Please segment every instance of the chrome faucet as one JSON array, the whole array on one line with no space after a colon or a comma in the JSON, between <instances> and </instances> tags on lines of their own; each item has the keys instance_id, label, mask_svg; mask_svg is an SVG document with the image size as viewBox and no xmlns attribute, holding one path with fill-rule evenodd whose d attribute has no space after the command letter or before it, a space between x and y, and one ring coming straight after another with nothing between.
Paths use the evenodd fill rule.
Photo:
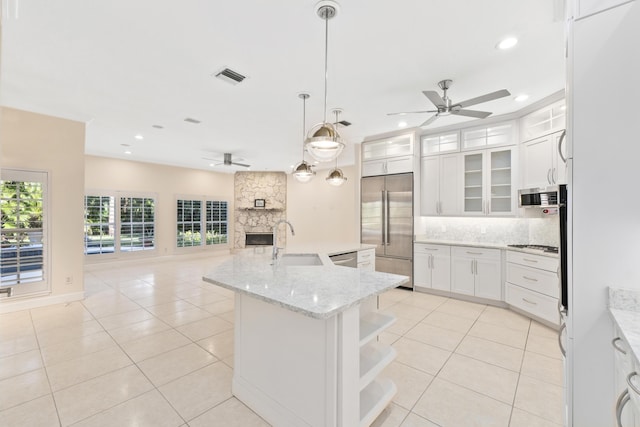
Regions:
<instances>
[{"instance_id":1,"label":"chrome faucet","mask_svg":"<svg viewBox=\"0 0 640 427\"><path fill-rule=\"evenodd\" d=\"M277 246L278 242L277 238L279 225L282 223L288 224L291 230L292 237L293 236L295 236L295 232L293 227L291 223L288 221L283 219L276 222L273 229L273 248L272 259L275 261L278 257L278 253L279 249L283 249ZM286 234L286 229L285 232Z\"/></svg>"}]
</instances>

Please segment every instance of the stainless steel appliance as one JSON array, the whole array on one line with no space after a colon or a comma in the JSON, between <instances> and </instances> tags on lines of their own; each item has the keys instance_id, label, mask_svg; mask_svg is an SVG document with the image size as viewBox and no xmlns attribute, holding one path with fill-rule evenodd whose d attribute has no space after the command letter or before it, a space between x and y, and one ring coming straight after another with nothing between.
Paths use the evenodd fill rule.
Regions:
<instances>
[{"instance_id":1,"label":"stainless steel appliance","mask_svg":"<svg viewBox=\"0 0 640 427\"><path fill-rule=\"evenodd\" d=\"M560 281L561 295L559 308L560 314L565 316L569 313L568 290L568 237L567 233L568 229L568 218L567 211L568 207L567 186L564 184L559 186L559 201L558 199L559 208L560 248L559 246L560 262Z\"/></svg>"},{"instance_id":2,"label":"stainless steel appliance","mask_svg":"<svg viewBox=\"0 0 640 427\"><path fill-rule=\"evenodd\" d=\"M357 252L349 252L345 253L335 254L328 256L334 265L354 268L358 268L357 256Z\"/></svg>"},{"instance_id":3,"label":"stainless steel appliance","mask_svg":"<svg viewBox=\"0 0 640 427\"><path fill-rule=\"evenodd\" d=\"M413 246L413 173L378 176L362 178L361 185L361 243L376 245L376 271L386 272L410 276L410 282L404 287L413 288L412 266Z\"/></svg>"},{"instance_id":4,"label":"stainless steel appliance","mask_svg":"<svg viewBox=\"0 0 640 427\"><path fill-rule=\"evenodd\" d=\"M506 246L510 247L524 249L528 249L536 251L540 251L544 253L558 253L558 247L554 246L543 245L533 244L509 244Z\"/></svg>"},{"instance_id":5,"label":"stainless steel appliance","mask_svg":"<svg viewBox=\"0 0 640 427\"><path fill-rule=\"evenodd\" d=\"M552 187L523 189L518 191L518 200L519 206L524 208L533 207L543 208L548 207L558 207L558 198L559 186L550 186Z\"/></svg>"}]
</instances>

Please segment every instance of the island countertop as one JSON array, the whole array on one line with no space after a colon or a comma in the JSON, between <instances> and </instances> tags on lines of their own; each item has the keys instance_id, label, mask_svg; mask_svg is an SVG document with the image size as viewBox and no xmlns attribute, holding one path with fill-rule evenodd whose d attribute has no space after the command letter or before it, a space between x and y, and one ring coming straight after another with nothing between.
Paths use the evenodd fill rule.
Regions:
<instances>
[{"instance_id":1,"label":"island countertop","mask_svg":"<svg viewBox=\"0 0 640 427\"><path fill-rule=\"evenodd\" d=\"M378 272L369 272L354 268L334 266L326 253L318 253L323 265L295 266L272 262L270 247L258 249L246 249L238 252L229 260L216 267L204 276L203 280L236 292L243 293L264 301L313 318L326 319L357 304L370 297L404 284L410 280L407 276Z\"/></svg>"}]
</instances>

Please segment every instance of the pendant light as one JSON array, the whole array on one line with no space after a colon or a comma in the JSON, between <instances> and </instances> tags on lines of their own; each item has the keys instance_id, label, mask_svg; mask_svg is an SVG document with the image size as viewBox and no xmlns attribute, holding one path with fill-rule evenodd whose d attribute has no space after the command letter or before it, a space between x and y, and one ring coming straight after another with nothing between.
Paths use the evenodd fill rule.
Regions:
<instances>
[{"instance_id":1,"label":"pendant light","mask_svg":"<svg viewBox=\"0 0 640 427\"><path fill-rule=\"evenodd\" d=\"M335 168L331 170L329 174L326 179L329 184L335 186L341 186L348 179L344 175L342 171L338 168L337 159L336 157L335 164ZM338 115L343 111L339 109L332 110L335 115L335 126L337 129L338 121Z\"/></svg>"},{"instance_id":2,"label":"pendant light","mask_svg":"<svg viewBox=\"0 0 640 427\"><path fill-rule=\"evenodd\" d=\"M305 148L303 144L302 155L302 161L297 165L295 167L292 173L294 177L298 182L305 183L310 181L316 173L312 170L312 166L304 160L304 156ZM306 100L311 96L306 93L301 93L297 96L303 100L303 116L302 135L304 140L305 134L305 130L306 122L305 124L306 110Z\"/></svg>"},{"instance_id":3,"label":"pendant light","mask_svg":"<svg viewBox=\"0 0 640 427\"><path fill-rule=\"evenodd\" d=\"M327 108L327 83L328 69L327 65L328 61L328 20L335 17L338 11L338 4L332 1L321 1L316 6L316 14L325 21L325 65L324 69L325 73L324 84L324 121L312 127L305 142L305 148L313 158L320 162L327 162L332 161L340 155L345 145L335 126L326 120Z\"/></svg>"}]
</instances>

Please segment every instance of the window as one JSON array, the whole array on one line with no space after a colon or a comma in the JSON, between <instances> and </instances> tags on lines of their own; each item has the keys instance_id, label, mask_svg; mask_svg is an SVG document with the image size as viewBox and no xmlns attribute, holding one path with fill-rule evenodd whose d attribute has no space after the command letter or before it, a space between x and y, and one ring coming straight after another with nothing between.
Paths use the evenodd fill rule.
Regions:
<instances>
[{"instance_id":1,"label":"window","mask_svg":"<svg viewBox=\"0 0 640 427\"><path fill-rule=\"evenodd\" d=\"M219 201L196 199L197 200L177 199L177 247L181 248L184 247L205 246L222 244L226 244L228 240L227 234L228 220L228 205L226 201ZM202 235L203 229L205 238ZM204 205L205 209L201 209Z\"/></svg>"},{"instance_id":2,"label":"window","mask_svg":"<svg viewBox=\"0 0 640 427\"><path fill-rule=\"evenodd\" d=\"M110 254L116 254L124 252L135 252L155 249L155 198L146 196L128 196L118 193L102 195L85 195L85 255Z\"/></svg>"},{"instance_id":3,"label":"window","mask_svg":"<svg viewBox=\"0 0 640 427\"><path fill-rule=\"evenodd\" d=\"M0 287L11 286L13 295L21 295L48 290L46 267L46 218L47 172L38 172L2 169L0 184L1 242L0 270L1 274Z\"/></svg>"},{"instance_id":4,"label":"window","mask_svg":"<svg viewBox=\"0 0 640 427\"><path fill-rule=\"evenodd\" d=\"M134 197L120 197L120 247L122 251L137 251L154 249L155 226L154 221L154 199L150 198Z\"/></svg>"},{"instance_id":5,"label":"window","mask_svg":"<svg viewBox=\"0 0 640 427\"><path fill-rule=\"evenodd\" d=\"M85 254L90 254L113 253L115 249L115 199L113 196L85 196Z\"/></svg>"}]
</instances>

